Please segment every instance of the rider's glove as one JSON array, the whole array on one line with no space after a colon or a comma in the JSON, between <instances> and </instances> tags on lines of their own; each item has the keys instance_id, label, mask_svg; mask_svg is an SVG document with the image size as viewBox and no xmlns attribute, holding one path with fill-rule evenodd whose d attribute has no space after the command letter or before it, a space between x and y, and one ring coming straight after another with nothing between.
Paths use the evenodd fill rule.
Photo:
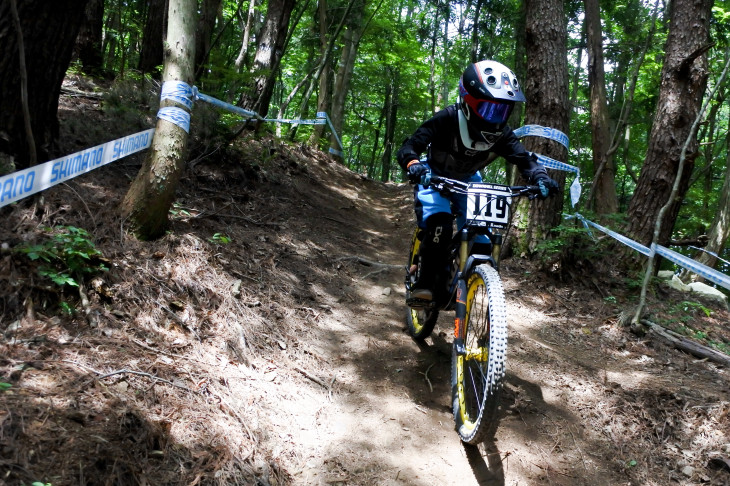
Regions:
<instances>
[{"instance_id":1,"label":"rider's glove","mask_svg":"<svg viewBox=\"0 0 730 486\"><path fill-rule=\"evenodd\" d=\"M415 184L420 183L422 176L427 173L429 169L425 164L421 163L417 160L413 160L407 165L408 179L410 183Z\"/></svg>"},{"instance_id":2,"label":"rider's glove","mask_svg":"<svg viewBox=\"0 0 730 486\"><path fill-rule=\"evenodd\" d=\"M536 184L540 189L540 199L545 199L558 193L559 191L559 187L558 183L549 177L545 175L537 177Z\"/></svg>"}]
</instances>

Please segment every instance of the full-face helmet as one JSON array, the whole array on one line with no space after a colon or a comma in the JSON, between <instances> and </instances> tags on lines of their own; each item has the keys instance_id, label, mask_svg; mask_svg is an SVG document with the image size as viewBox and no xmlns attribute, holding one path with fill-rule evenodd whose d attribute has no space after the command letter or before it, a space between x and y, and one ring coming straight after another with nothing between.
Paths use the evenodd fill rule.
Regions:
<instances>
[{"instance_id":1,"label":"full-face helmet","mask_svg":"<svg viewBox=\"0 0 730 486\"><path fill-rule=\"evenodd\" d=\"M498 62L490 60L484 60L469 65L463 73L459 81L460 107L466 119L471 133L481 134L481 138L488 139L502 131L516 103L526 101L525 97L515 75L509 68Z\"/></svg>"}]
</instances>

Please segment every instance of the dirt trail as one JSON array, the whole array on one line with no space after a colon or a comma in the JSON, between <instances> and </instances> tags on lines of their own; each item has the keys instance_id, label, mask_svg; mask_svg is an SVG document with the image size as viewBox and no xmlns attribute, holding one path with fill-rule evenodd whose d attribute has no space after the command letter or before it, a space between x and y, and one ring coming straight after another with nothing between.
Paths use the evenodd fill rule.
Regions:
<instances>
[{"instance_id":1,"label":"dirt trail","mask_svg":"<svg viewBox=\"0 0 730 486\"><path fill-rule=\"evenodd\" d=\"M123 234L115 209L136 166L111 167L48 193L45 213L26 203L7 211L9 226L31 239L39 224L88 224L91 214L98 246L116 265L105 279L113 298L91 293L93 325L83 315L63 320L42 309L2 325L0 372L14 387L0 397L0 484L16 485L40 479L56 486L68 484L455 485L659 485L730 484L730 473L723 463L730 455L730 380L727 370L637 338L615 325L616 307L594 288L551 280L520 259L505 260L502 269L510 319L506 388L496 437L478 447L464 447L454 431L450 407L450 312L442 316L433 336L418 346L404 331L403 263L414 221L408 185L383 184L360 177L314 151L267 142L246 142L236 160L207 159L190 169L181 186L170 235L157 242L140 244ZM16 257L4 257L2 271L16 292L28 296L35 283L17 276L30 274ZM28 305L9 292L2 296L7 315ZM17 244L18 237L5 228L2 240ZM231 244L221 244L219 234L230 236Z\"/></svg>"},{"instance_id":2,"label":"dirt trail","mask_svg":"<svg viewBox=\"0 0 730 486\"><path fill-rule=\"evenodd\" d=\"M317 244L327 247L328 260L338 262L329 288L315 294L330 312L319 316L302 345L322 362L310 362L323 382L331 383L331 395L313 383L294 399L296 406L288 407L283 422L299 425L285 432L293 450L301 455L292 476L296 484L486 484L643 485L725 483L730 480L728 472L706 469L710 455L728 454L728 377L726 371L666 349L653 349L614 325L615 312L596 291L557 285L518 261L504 261L503 268L510 320L507 384L500 425L494 440L477 447L465 447L454 432L450 404L450 312L441 317L434 336L419 346L404 332L403 260L412 230L411 190L405 185L384 185L363 179L339 167L320 163L309 172L325 186L314 192L331 228ZM383 263L389 267L366 266L353 260L356 256ZM272 413L279 408L278 396L270 405ZM342 269L350 276L342 282Z\"/></svg>"}]
</instances>

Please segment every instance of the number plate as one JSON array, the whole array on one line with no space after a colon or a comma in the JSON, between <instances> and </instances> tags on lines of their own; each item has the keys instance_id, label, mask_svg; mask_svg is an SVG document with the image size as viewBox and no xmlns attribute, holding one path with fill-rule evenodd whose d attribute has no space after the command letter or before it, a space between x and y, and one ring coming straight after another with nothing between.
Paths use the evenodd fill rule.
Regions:
<instances>
[{"instance_id":1,"label":"number plate","mask_svg":"<svg viewBox=\"0 0 730 486\"><path fill-rule=\"evenodd\" d=\"M511 192L507 186L479 183L473 183L469 185L467 196L467 211L466 218L468 224L479 226L506 227L508 223L509 215L509 209L511 202Z\"/></svg>"}]
</instances>

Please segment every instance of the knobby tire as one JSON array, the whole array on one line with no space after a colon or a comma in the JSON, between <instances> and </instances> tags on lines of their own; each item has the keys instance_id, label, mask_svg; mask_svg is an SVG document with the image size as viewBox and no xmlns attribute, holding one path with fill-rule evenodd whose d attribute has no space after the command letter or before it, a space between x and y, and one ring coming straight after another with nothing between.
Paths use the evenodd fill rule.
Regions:
<instances>
[{"instance_id":1,"label":"knobby tire","mask_svg":"<svg viewBox=\"0 0 730 486\"><path fill-rule=\"evenodd\" d=\"M463 334L466 353L458 354L455 347L452 356L452 389L453 409L457 432L464 443L478 444L494 433L497 425L497 416L500 394L505 374L505 360L507 332L506 305L502 283L498 273L491 265L483 264L473 269L467 278L466 311Z\"/></svg>"}]
</instances>

